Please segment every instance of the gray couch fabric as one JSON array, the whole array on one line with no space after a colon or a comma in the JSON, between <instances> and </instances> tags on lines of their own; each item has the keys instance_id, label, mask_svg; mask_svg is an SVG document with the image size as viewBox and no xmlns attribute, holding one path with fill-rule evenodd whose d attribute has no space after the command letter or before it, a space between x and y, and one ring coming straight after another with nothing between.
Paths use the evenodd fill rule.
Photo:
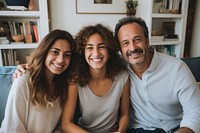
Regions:
<instances>
[{"instance_id":1,"label":"gray couch fabric","mask_svg":"<svg viewBox=\"0 0 200 133\"><path fill-rule=\"evenodd\" d=\"M12 75L14 71L15 71L17 67L15 66L0 66L0 124L1 124L4 117L5 108L7 100L7 99L9 92L12 82Z\"/></svg>"}]
</instances>

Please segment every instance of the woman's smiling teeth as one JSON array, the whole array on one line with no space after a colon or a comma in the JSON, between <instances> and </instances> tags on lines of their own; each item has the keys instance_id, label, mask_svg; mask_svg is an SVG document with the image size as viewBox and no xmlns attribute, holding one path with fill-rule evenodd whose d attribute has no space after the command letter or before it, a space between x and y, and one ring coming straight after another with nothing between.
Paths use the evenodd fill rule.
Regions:
<instances>
[{"instance_id":1,"label":"woman's smiling teeth","mask_svg":"<svg viewBox=\"0 0 200 133\"><path fill-rule=\"evenodd\" d=\"M55 67L60 68L64 67L62 66L64 65L60 65L58 64L52 63Z\"/></svg>"},{"instance_id":2,"label":"woman's smiling teeth","mask_svg":"<svg viewBox=\"0 0 200 133\"><path fill-rule=\"evenodd\" d=\"M92 58L90 59L94 62L98 62L102 60L102 58Z\"/></svg>"}]
</instances>

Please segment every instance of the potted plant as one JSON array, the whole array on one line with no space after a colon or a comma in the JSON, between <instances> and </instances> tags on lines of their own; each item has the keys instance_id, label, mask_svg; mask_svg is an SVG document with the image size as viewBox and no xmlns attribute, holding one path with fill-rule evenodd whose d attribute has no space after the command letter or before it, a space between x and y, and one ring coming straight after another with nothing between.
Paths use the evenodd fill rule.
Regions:
<instances>
[{"instance_id":1,"label":"potted plant","mask_svg":"<svg viewBox=\"0 0 200 133\"><path fill-rule=\"evenodd\" d=\"M125 1L127 9L127 16L134 15L136 14L136 8L138 5L138 0L128 0L126 1Z\"/></svg>"}]
</instances>

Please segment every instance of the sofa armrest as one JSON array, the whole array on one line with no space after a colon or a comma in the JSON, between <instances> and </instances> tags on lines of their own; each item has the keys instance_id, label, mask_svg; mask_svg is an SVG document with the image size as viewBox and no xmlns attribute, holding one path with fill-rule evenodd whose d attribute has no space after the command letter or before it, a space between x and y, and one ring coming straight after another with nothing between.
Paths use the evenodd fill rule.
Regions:
<instances>
[{"instance_id":1,"label":"sofa armrest","mask_svg":"<svg viewBox=\"0 0 200 133\"><path fill-rule=\"evenodd\" d=\"M15 66L0 66L0 124L1 124L4 117L5 109L6 104L8 95L9 93L12 82L12 75L14 71L15 71L17 67Z\"/></svg>"}]
</instances>

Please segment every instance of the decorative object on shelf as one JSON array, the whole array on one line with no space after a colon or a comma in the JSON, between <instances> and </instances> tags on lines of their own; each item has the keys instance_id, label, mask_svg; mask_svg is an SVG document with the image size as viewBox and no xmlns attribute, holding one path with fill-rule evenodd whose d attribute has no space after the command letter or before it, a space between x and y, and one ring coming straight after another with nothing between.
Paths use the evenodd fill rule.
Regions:
<instances>
[{"instance_id":1,"label":"decorative object on shelf","mask_svg":"<svg viewBox=\"0 0 200 133\"><path fill-rule=\"evenodd\" d=\"M5 9L7 5L6 4L5 0L0 0L0 10Z\"/></svg>"},{"instance_id":2,"label":"decorative object on shelf","mask_svg":"<svg viewBox=\"0 0 200 133\"><path fill-rule=\"evenodd\" d=\"M0 43L7 43L9 40L9 42L13 40L12 39L9 28L8 22L4 21L0 21L0 37L5 37L7 38L3 40L5 41L0 41Z\"/></svg>"},{"instance_id":3,"label":"decorative object on shelf","mask_svg":"<svg viewBox=\"0 0 200 133\"><path fill-rule=\"evenodd\" d=\"M178 14L179 12L179 10L177 9L171 9L170 12L172 14Z\"/></svg>"},{"instance_id":4,"label":"decorative object on shelf","mask_svg":"<svg viewBox=\"0 0 200 133\"><path fill-rule=\"evenodd\" d=\"M126 11L127 16L135 15L136 13L136 8L138 5L138 0L128 0L126 1L125 1L127 9L127 13Z\"/></svg>"},{"instance_id":5,"label":"decorative object on shelf","mask_svg":"<svg viewBox=\"0 0 200 133\"><path fill-rule=\"evenodd\" d=\"M173 21L169 21L171 22L163 22L162 33L164 36L169 35L174 35L175 31L175 22Z\"/></svg>"},{"instance_id":6,"label":"decorative object on shelf","mask_svg":"<svg viewBox=\"0 0 200 133\"><path fill-rule=\"evenodd\" d=\"M158 8L158 12L161 13L166 13L167 11L166 5L165 4L165 0L162 0L161 3L160 7Z\"/></svg>"},{"instance_id":7,"label":"decorative object on shelf","mask_svg":"<svg viewBox=\"0 0 200 133\"><path fill-rule=\"evenodd\" d=\"M16 12L12 10L8 9L8 6L26 6L28 10L28 5L30 0L0 0L0 2L4 1L8 2L4 11L0 11L0 31L3 31L3 33L0 33L1 34L0 41L0 66L7 65L17 65L19 64L26 63L26 61L25 57L30 54L33 50L33 49L37 48L38 44L45 35L49 33L48 12L48 0L34 0L36 8L35 11L19 11ZM24 4L18 4L22 2L20 1L24 1ZM124 15L125 13L125 6L123 6L124 8ZM19 37L15 37L16 34ZM10 62L14 62L15 63L10 63ZM3 27L3 30L2 29L1 27ZM121 2L124 3L124 1ZM41 7L43 8L38 8ZM22 35L21 37L19 36Z\"/></svg>"},{"instance_id":8,"label":"decorative object on shelf","mask_svg":"<svg viewBox=\"0 0 200 133\"><path fill-rule=\"evenodd\" d=\"M94 4L112 4L112 0L94 0Z\"/></svg>"},{"instance_id":9,"label":"decorative object on shelf","mask_svg":"<svg viewBox=\"0 0 200 133\"><path fill-rule=\"evenodd\" d=\"M167 0L166 4L165 4L167 8L167 12L173 14L181 14L182 2L184 0Z\"/></svg>"},{"instance_id":10,"label":"decorative object on shelf","mask_svg":"<svg viewBox=\"0 0 200 133\"><path fill-rule=\"evenodd\" d=\"M30 0L5 0L7 5L10 6L23 6L28 7L29 1Z\"/></svg>"},{"instance_id":11,"label":"decorative object on shelf","mask_svg":"<svg viewBox=\"0 0 200 133\"><path fill-rule=\"evenodd\" d=\"M29 3L28 8L31 12L32 11L36 10L36 7L35 0L30 0Z\"/></svg>"},{"instance_id":12,"label":"decorative object on shelf","mask_svg":"<svg viewBox=\"0 0 200 133\"><path fill-rule=\"evenodd\" d=\"M164 36L164 41L178 41L179 39L178 35L176 34L175 33L175 22L173 21L169 22L163 22L163 27L162 32Z\"/></svg>"},{"instance_id":13,"label":"decorative object on shelf","mask_svg":"<svg viewBox=\"0 0 200 133\"><path fill-rule=\"evenodd\" d=\"M97 4L97 0L79 0L75 0L76 8L76 13L79 14L126 14L126 9L125 5L124 0L102 0L100 1L102 2L98 3ZM98 1L99 1L101 0L99 0Z\"/></svg>"},{"instance_id":14,"label":"decorative object on shelf","mask_svg":"<svg viewBox=\"0 0 200 133\"><path fill-rule=\"evenodd\" d=\"M12 38L15 42L24 42L25 41L24 38L25 38L24 35L13 35Z\"/></svg>"}]
</instances>

